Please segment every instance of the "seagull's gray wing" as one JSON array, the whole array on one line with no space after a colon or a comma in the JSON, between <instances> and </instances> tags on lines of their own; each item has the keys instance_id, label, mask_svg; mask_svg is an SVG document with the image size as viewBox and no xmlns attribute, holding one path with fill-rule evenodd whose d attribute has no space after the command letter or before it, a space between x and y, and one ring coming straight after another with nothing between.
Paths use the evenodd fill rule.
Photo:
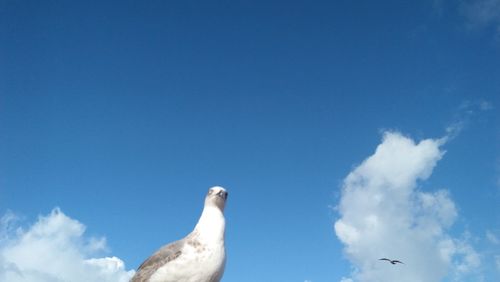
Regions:
<instances>
[{"instance_id":1,"label":"seagull's gray wing","mask_svg":"<svg viewBox=\"0 0 500 282\"><path fill-rule=\"evenodd\" d=\"M138 269L136 273L130 282L147 282L157 269L170 261L174 260L182 254L182 248L185 243L185 238L166 245L161 248L141 264Z\"/></svg>"}]
</instances>

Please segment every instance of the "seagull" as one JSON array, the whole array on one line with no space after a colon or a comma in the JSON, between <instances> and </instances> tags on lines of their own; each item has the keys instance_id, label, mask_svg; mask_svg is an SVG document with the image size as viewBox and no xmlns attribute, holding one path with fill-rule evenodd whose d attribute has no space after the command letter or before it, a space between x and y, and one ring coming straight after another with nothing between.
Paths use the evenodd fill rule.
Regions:
<instances>
[{"instance_id":1,"label":"seagull","mask_svg":"<svg viewBox=\"0 0 500 282\"><path fill-rule=\"evenodd\" d=\"M398 263L403 264L404 264L404 263L398 260L393 260L386 258L382 258L378 260L384 260L389 262L394 265Z\"/></svg>"},{"instance_id":2,"label":"seagull","mask_svg":"<svg viewBox=\"0 0 500 282\"><path fill-rule=\"evenodd\" d=\"M204 207L201 215L193 231L184 238L166 245L162 247L140 265L136 273L129 282L219 282L223 275L226 260L224 243L225 231L225 220L223 212L228 195L227 191L223 187L216 186L209 189L205 199Z\"/></svg>"}]
</instances>

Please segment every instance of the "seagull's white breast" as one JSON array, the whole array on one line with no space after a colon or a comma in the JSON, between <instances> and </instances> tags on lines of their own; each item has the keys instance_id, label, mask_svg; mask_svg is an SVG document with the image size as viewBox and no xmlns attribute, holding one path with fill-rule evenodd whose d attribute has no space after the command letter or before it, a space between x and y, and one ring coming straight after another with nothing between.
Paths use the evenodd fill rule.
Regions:
<instances>
[{"instance_id":1,"label":"seagull's white breast","mask_svg":"<svg viewBox=\"0 0 500 282\"><path fill-rule=\"evenodd\" d=\"M224 272L225 260L224 233L225 220L221 211L214 207L205 207L201 217L193 232L191 237L187 239L181 250L181 255L158 269L150 278L150 282L219 282Z\"/></svg>"}]
</instances>

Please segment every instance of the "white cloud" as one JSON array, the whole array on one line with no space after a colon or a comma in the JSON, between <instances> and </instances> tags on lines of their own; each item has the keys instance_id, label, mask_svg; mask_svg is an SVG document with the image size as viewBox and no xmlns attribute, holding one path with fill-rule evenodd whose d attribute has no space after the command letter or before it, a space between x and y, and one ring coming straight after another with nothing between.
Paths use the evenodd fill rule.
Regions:
<instances>
[{"instance_id":1,"label":"white cloud","mask_svg":"<svg viewBox=\"0 0 500 282\"><path fill-rule=\"evenodd\" d=\"M486 237L490 243L495 244L493 245L497 245L500 244L500 240L498 238L494 233L489 230L487 230L486 233Z\"/></svg>"},{"instance_id":2,"label":"white cloud","mask_svg":"<svg viewBox=\"0 0 500 282\"><path fill-rule=\"evenodd\" d=\"M494 107L492 103L488 101L484 100L480 100L478 103L479 109L482 111L488 111L494 109Z\"/></svg>"},{"instance_id":3,"label":"white cloud","mask_svg":"<svg viewBox=\"0 0 500 282\"><path fill-rule=\"evenodd\" d=\"M461 10L466 19L466 27L470 30L491 29L494 35L496 40L500 40L500 0L470 0L461 2Z\"/></svg>"},{"instance_id":4,"label":"white cloud","mask_svg":"<svg viewBox=\"0 0 500 282\"><path fill-rule=\"evenodd\" d=\"M497 255L493 258L495 258L495 263L497 271L499 271L500 273L500 255Z\"/></svg>"},{"instance_id":5,"label":"white cloud","mask_svg":"<svg viewBox=\"0 0 500 282\"><path fill-rule=\"evenodd\" d=\"M460 105L456 111L454 119L446 129L446 136L441 139L442 144L451 140L458 136L472 121L477 115L494 109L494 105L490 102L482 99L470 101L463 101Z\"/></svg>"},{"instance_id":6,"label":"white cloud","mask_svg":"<svg viewBox=\"0 0 500 282\"><path fill-rule=\"evenodd\" d=\"M500 0L471 0L462 2L462 9L469 22L468 22L471 27L483 27L487 25L494 24L498 24L500 21Z\"/></svg>"},{"instance_id":7,"label":"white cloud","mask_svg":"<svg viewBox=\"0 0 500 282\"><path fill-rule=\"evenodd\" d=\"M355 268L350 278L345 278L341 281L358 281L383 282L401 281L401 277L405 277L404 282L431 282L440 281L447 276L453 279L458 279L473 272L480 264L479 256L466 239L453 238L448 232L458 216L456 206L445 189L432 192L424 192L419 187L419 183L429 177L437 163L445 154L441 147L447 138L423 140L417 143L411 139L398 133L387 132L373 155L369 157L358 166L344 179L341 198L338 207L340 217L334 224L336 235L345 246L344 252ZM387 257L402 260L405 265L394 265L377 260L382 257Z\"/></svg>"},{"instance_id":8,"label":"white cloud","mask_svg":"<svg viewBox=\"0 0 500 282\"><path fill-rule=\"evenodd\" d=\"M497 175L496 184L498 189L500 189L500 155L498 158L497 156L496 165L496 177Z\"/></svg>"},{"instance_id":9,"label":"white cloud","mask_svg":"<svg viewBox=\"0 0 500 282\"><path fill-rule=\"evenodd\" d=\"M55 282L59 281L84 282L92 281L113 282L127 282L133 274L133 271L126 271L123 261L115 257L94 258L94 256L106 250L106 242L104 238L88 238L84 237L85 225L67 216L58 209L54 209L49 215L39 217L38 221L26 230L16 226L15 216L11 213L7 213L0 221L0 272L0 281L21 282Z\"/></svg>"},{"instance_id":10,"label":"white cloud","mask_svg":"<svg viewBox=\"0 0 500 282\"><path fill-rule=\"evenodd\" d=\"M457 13L458 11L459 16L463 18L463 25L465 30L469 32L485 31L493 35L496 40L500 40L500 0L462 0L458 1L440 0L434 0L431 2L432 6L431 10L437 17L442 17L447 13ZM488 107L490 105L482 104Z\"/></svg>"}]
</instances>

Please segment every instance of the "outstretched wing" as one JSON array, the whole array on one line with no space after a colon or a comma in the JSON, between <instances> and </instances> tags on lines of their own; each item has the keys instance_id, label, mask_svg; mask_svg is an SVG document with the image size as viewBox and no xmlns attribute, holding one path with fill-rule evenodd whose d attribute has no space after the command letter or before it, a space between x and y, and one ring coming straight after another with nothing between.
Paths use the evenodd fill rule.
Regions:
<instances>
[{"instance_id":1,"label":"outstretched wing","mask_svg":"<svg viewBox=\"0 0 500 282\"><path fill-rule=\"evenodd\" d=\"M382 258L378 260L383 260L391 262L391 260L387 258Z\"/></svg>"},{"instance_id":2,"label":"outstretched wing","mask_svg":"<svg viewBox=\"0 0 500 282\"><path fill-rule=\"evenodd\" d=\"M167 263L174 260L179 257L182 253L182 248L184 244L184 240L179 240L164 246L143 262L139 267L136 273L130 282L147 282L156 270Z\"/></svg>"},{"instance_id":3,"label":"outstretched wing","mask_svg":"<svg viewBox=\"0 0 500 282\"><path fill-rule=\"evenodd\" d=\"M393 260L392 263L395 264L397 263L404 264L404 263L398 260Z\"/></svg>"}]
</instances>

